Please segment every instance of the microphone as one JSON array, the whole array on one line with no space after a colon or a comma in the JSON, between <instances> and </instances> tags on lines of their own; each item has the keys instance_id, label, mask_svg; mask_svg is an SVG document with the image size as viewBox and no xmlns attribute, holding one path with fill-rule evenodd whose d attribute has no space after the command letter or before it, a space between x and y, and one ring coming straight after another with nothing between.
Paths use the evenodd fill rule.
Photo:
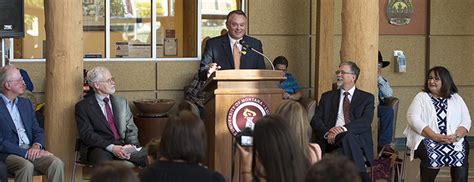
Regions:
<instances>
[{"instance_id":1,"label":"microphone","mask_svg":"<svg viewBox=\"0 0 474 182\"><path fill-rule=\"evenodd\" d=\"M274 68L272 61L266 56L261 52L252 47L248 44L242 39L239 42L244 48L249 49L264 57L267 62L270 63L270 64L272 68L272 70L275 70L275 66Z\"/></svg>"}]
</instances>

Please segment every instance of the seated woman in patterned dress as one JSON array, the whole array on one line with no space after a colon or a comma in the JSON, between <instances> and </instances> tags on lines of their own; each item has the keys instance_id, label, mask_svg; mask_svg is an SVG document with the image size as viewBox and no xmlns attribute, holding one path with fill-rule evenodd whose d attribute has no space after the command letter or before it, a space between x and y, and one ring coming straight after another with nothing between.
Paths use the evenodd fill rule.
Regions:
<instances>
[{"instance_id":1,"label":"seated woman in patterned dress","mask_svg":"<svg viewBox=\"0 0 474 182\"><path fill-rule=\"evenodd\" d=\"M451 175L452 181L467 181L468 173L468 164L469 148L468 143L465 138L471 126L471 120L467 106L461 97L448 70L443 67L438 66L430 69L426 77L423 92L418 93L413 100L407 112L408 125L404 132L407 137L407 146L411 149L410 156L411 161L415 157L420 158L420 174L422 182L431 182L435 180L440 168L446 166L451 167Z\"/></svg>"}]
</instances>

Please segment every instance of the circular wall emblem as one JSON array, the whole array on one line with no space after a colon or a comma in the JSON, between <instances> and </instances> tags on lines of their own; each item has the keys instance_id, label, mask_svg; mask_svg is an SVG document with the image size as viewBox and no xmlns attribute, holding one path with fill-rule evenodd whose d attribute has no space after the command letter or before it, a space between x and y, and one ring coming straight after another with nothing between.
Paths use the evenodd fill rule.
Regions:
<instances>
[{"instance_id":1,"label":"circular wall emblem","mask_svg":"<svg viewBox=\"0 0 474 182\"><path fill-rule=\"evenodd\" d=\"M259 98L253 97L245 97L241 98L234 102L228 111L227 116L227 125L230 132L234 137L244 129L244 128L249 127L253 128L254 125L257 120L270 113L269 109L265 103Z\"/></svg>"}]
</instances>

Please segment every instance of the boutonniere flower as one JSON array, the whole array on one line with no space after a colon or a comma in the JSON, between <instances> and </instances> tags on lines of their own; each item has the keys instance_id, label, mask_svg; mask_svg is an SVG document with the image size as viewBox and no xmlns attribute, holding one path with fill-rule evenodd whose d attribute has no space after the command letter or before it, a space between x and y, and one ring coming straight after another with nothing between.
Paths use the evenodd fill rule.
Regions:
<instances>
[{"instance_id":1,"label":"boutonniere flower","mask_svg":"<svg viewBox=\"0 0 474 182\"><path fill-rule=\"evenodd\" d=\"M241 52L244 56L245 54L246 56L247 52L246 50L242 50Z\"/></svg>"}]
</instances>

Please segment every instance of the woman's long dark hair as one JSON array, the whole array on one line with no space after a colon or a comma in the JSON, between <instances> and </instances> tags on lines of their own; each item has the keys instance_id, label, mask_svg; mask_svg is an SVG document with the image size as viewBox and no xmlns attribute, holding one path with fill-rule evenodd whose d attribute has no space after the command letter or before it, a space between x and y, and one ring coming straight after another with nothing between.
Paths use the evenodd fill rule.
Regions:
<instances>
[{"instance_id":1,"label":"woman's long dark hair","mask_svg":"<svg viewBox=\"0 0 474 182\"><path fill-rule=\"evenodd\" d=\"M440 96L444 98L451 98L451 95L458 92L458 90L451 76L449 71L444 67L440 66L436 66L436 67L431 68L427 73L425 80L425 82L423 91L428 92L426 93L431 93L428 86L428 82L429 76L432 72L438 77L441 79L442 83L440 90Z\"/></svg>"},{"instance_id":2,"label":"woman's long dark hair","mask_svg":"<svg viewBox=\"0 0 474 182\"><path fill-rule=\"evenodd\" d=\"M264 168L266 181L277 182L281 181L284 182L293 181L297 182L304 181L305 174L309 166L309 162L305 157L303 150L300 146L296 144L298 142L295 135L294 130L290 129L288 122L285 122L279 115L268 115L256 122L254 133L254 155L257 155Z\"/></svg>"}]
</instances>

